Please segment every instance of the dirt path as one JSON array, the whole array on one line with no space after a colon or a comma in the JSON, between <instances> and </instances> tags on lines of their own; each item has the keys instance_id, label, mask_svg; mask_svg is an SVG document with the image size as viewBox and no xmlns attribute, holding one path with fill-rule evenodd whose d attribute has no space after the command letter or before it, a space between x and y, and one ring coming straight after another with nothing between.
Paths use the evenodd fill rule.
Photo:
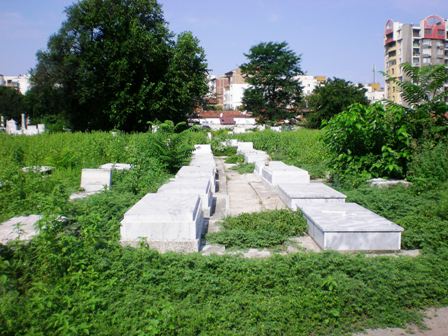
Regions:
<instances>
[{"instance_id":1,"label":"dirt path","mask_svg":"<svg viewBox=\"0 0 448 336\"><path fill-rule=\"evenodd\" d=\"M427 328L426 330L422 330L418 327L414 325L411 325L406 328L395 328L377 329L369 330L364 333L358 333L352 336L448 336L448 307L444 307L442 308L431 308L427 310L424 314L426 317L423 322Z\"/></svg>"}]
</instances>

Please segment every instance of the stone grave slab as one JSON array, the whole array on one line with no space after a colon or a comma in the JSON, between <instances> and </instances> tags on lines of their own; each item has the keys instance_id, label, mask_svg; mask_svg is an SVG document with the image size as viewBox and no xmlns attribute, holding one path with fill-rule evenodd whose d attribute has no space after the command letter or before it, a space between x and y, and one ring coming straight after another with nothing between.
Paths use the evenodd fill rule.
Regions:
<instances>
[{"instance_id":1,"label":"stone grave slab","mask_svg":"<svg viewBox=\"0 0 448 336\"><path fill-rule=\"evenodd\" d=\"M411 183L405 180L401 180L391 179L390 180L382 178L374 178L367 181L370 185L371 186L381 188L386 188L399 185L401 186L408 187L412 184Z\"/></svg>"},{"instance_id":2,"label":"stone grave slab","mask_svg":"<svg viewBox=\"0 0 448 336\"><path fill-rule=\"evenodd\" d=\"M125 213L120 230L122 244L136 245L142 238L152 247L162 252L168 251L187 252L199 251L199 244L203 226L203 215L201 207L201 200L199 195L194 196L188 194L156 193L152 193L145 196Z\"/></svg>"},{"instance_id":3,"label":"stone grave slab","mask_svg":"<svg viewBox=\"0 0 448 336\"><path fill-rule=\"evenodd\" d=\"M39 215L30 215L28 216L22 216L14 217L0 224L0 244L6 244L10 241L15 240L28 241L32 239L38 233L38 229L36 225L38 221L43 217Z\"/></svg>"},{"instance_id":4,"label":"stone grave slab","mask_svg":"<svg viewBox=\"0 0 448 336\"><path fill-rule=\"evenodd\" d=\"M210 144L197 144L199 145L195 145L195 148L194 153L212 153L211 146Z\"/></svg>"},{"instance_id":5,"label":"stone grave slab","mask_svg":"<svg viewBox=\"0 0 448 336\"><path fill-rule=\"evenodd\" d=\"M255 151L249 151L244 153L245 162L250 163L254 163L258 161L267 161L269 160L269 156L264 152L263 151L259 151L253 150Z\"/></svg>"},{"instance_id":6,"label":"stone grave slab","mask_svg":"<svg viewBox=\"0 0 448 336\"><path fill-rule=\"evenodd\" d=\"M310 177L307 171L293 166L284 167L280 165L274 164L270 163L269 166L264 166L262 169L262 177L264 181L271 185L276 186L281 183L310 183Z\"/></svg>"},{"instance_id":7,"label":"stone grave slab","mask_svg":"<svg viewBox=\"0 0 448 336\"><path fill-rule=\"evenodd\" d=\"M211 184L212 192L216 192L216 187L215 170L210 167L198 166L184 166L179 169L179 170L176 175L176 179L181 178L187 178L191 179L203 177L208 177L210 180Z\"/></svg>"},{"instance_id":8,"label":"stone grave slab","mask_svg":"<svg viewBox=\"0 0 448 336\"><path fill-rule=\"evenodd\" d=\"M346 198L345 195L322 183L305 183L301 184L295 183L280 183L278 186L278 193L283 202L292 210L296 210L302 206L315 204L324 206L329 203L344 203Z\"/></svg>"},{"instance_id":9,"label":"stone grave slab","mask_svg":"<svg viewBox=\"0 0 448 336\"><path fill-rule=\"evenodd\" d=\"M355 203L333 203L335 204L315 205L310 205L302 206L301 209L308 224L308 233L322 249L344 251L395 251L400 250L401 240L401 235L403 228L390 221Z\"/></svg>"},{"instance_id":10,"label":"stone grave slab","mask_svg":"<svg viewBox=\"0 0 448 336\"><path fill-rule=\"evenodd\" d=\"M111 184L111 170L107 169L92 169L82 169L81 176L81 187L84 191L88 193L97 192L110 188Z\"/></svg>"},{"instance_id":11,"label":"stone grave slab","mask_svg":"<svg viewBox=\"0 0 448 336\"><path fill-rule=\"evenodd\" d=\"M33 172L31 173L42 174L51 174L54 169L54 167L48 166L31 166L27 167L23 167L22 170L23 172L28 173Z\"/></svg>"},{"instance_id":12,"label":"stone grave slab","mask_svg":"<svg viewBox=\"0 0 448 336\"><path fill-rule=\"evenodd\" d=\"M176 179L165 184L158 189L158 193L164 193L186 194L199 195L201 198L202 209L205 214L209 215L213 199L213 195L212 193L210 179L206 177L202 178L188 179Z\"/></svg>"},{"instance_id":13,"label":"stone grave slab","mask_svg":"<svg viewBox=\"0 0 448 336\"><path fill-rule=\"evenodd\" d=\"M131 164L123 163L108 163L104 164L99 167L100 169L117 170L129 170L133 167L132 166Z\"/></svg>"},{"instance_id":14,"label":"stone grave slab","mask_svg":"<svg viewBox=\"0 0 448 336\"><path fill-rule=\"evenodd\" d=\"M252 151L253 149L253 143L251 142L238 142L237 147L237 153L239 154L243 154L248 151Z\"/></svg>"}]
</instances>

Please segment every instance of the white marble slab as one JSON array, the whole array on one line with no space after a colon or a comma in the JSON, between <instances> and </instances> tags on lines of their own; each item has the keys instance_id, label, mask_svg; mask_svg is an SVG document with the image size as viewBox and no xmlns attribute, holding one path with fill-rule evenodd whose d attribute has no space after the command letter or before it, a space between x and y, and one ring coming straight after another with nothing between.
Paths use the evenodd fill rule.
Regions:
<instances>
[{"instance_id":1,"label":"white marble slab","mask_svg":"<svg viewBox=\"0 0 448 336\"><path fill-rule=\"evenodd\" d=\"M285 167L279 164L277 167L277 164L272 165L271 161L268 166L264 166L262 170L262 177L264 181L271 185L276 186L281 183L310 183L310 177L307 171L293 166L289 166Z\"/></svg>"},{"instance_id":2,"label":"white marble slab","mask_svg":"<svg viewBox=\"0 0 448 336\"><path fill-rule=\"evenodd\" d=\"M336 204L314 205L301 206L301 209L308 224L308 232L311 236L322 249L327 249L345 251L387 251L400 250L401 239L401 235L403 228L390 221L355 203L338 203Z\"/></svg>"},{"instance_id":3,"label":"white marble slab","mask_svg":"<svg viewBox=\"0 0 448 336\"><path fill-rule=\"evenodd\" d=\"M28 216L22 216L14 217L0 224L0 244L6 244L10 241L15 240L28 241L32 239L38 232L37 222L43 217L39 215L30 215Z\"/></svg>"},{"instance_id":4,"label":"white marble slab","mask_svg":"<svg viewBox=\"0 0 448 336\"><path fill-rule=\"evenodd\" d=\"M203 211L208 215L210 212L210 208L212 204L213 197L210 179L206 177L205 178L185 179L176 179L165 184L158 189L158 193L188 194L197 195L201 196L201 202Z\"/></svg>"},{"instance_id":5,"label":"white marble slab","mask_svg":"<svg viewBox=\"0 0 448 336\"><path fill-rule=\"evenodd\" d=\"M277 190L280 197L283 201L290 209L295 210L301 206L317 204L322 204L335 203L344 203L346 198L345 195L322 183L305 183L301 184L297 183L280 183Z\"/></svg>"},{"instance_id":6,"label":"white marble slab","mask_svg":"<svg viewBox=\"0 0 448 336\"><path fill-rule=\"evenodd\" d=\"M99 167L100 169L117 170L130 170L132 167L132 165L127 163L107 163L105 164L104 164Z\"/></svg>"},{"instance_id":7,"label":"white marble slab","mask_svg":"<svg viewBox=\"0 0 448 336\"><path fill-rule=\"evenodd\" d=\"M111 184L111 170L107 169L82 169L81 176L81 187L84 191L88 193L101 191L110 188Z\"/></svg>"},{"instance_id":8,"label":"white marble slab","mask_svg":"<svg viewBox=\"0 0 448 336\"><path fill-rule=\"evenodd\" d=\"M189 252L198 251L200 238L202 233L203 225L203 215L201 207L201 200L199 195L162 193L153 193L145 196L126 212L122 221L120 231L122 244L136 245L142 238L151 246L162 252L167 251Z\"/></svg>"},{"instance_id":9,"label":"white marble slab","mask_svg":"<svg viewBox=\"0 0 448 336\"><path fill-rule=\"evenodd\" d=\"M237 147L237 153L240 154L244 154L245 152L253 150L253 143L251 142L238 142Z\"/></svg>"}]
</instances>

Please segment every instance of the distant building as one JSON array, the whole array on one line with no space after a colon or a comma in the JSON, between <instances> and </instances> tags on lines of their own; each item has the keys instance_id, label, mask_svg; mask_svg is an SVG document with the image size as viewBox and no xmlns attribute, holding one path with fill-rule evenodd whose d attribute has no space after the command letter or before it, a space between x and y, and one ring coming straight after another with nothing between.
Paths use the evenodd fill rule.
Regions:
<instances>
[{"instance_id":1,"label":"distant building","mask_svg":"<svg viewBox=\"0 0 448 336\"><path fill-rule=\"evenodd\" d=\"M190 122L200 124L200 125L209 127L214 130L225 128L243 127L244 128L252 128L256 125L256 120L250 113L238 111L199 111L196 117L189 120Z\"/></svg>"},{"instance_id":2,"label":"distant building","mask_svg":"<svg viewBox=\"0 0 448 336\"><path fill-rule=\"evenodd\" d=\"M8 76L0 75L0 86L4 86L13 88L20 92L24 94L29 90L30 86L30 76L28 75Z\"/></svg>"},{"instance_id":3,"label":"distant building","mask_svg":"<svg viewBox=\"0 0 448 336\"><path fill-rule=\"evenodd\" d=\"M238 110L242 104L242 100L244 95L244 91L249 87L241 73L241 68L237 68L233 70L226 73L225 76L228 80L224 82L223 93L223 106L224 110Z\"/></svg>"},{"instance_id":4,"label":"distant building","mask_svg":"<svg viewBox=\"0 0 448 336\"><path fill-rule=\"evenodd\" d=\"M318 76L300 75L302 76L297 76L296 79L299 80L303 88L303 95L306 96L312 94L315 88L323 84L326 80L326 76Z\"/></svg>"},{"instance_id":5,"label":"distant building","mask_svg":"<svg viewBox=\"0 0 448 336\"><path fill-rule=\"evenodd\" d=\"M402 72L402 66L405 62L418 67L427 65L444 64L448 66L448 20L434 15L425 18L418 24L408 24L390 20L387 21L384 34L385 56L385 72L387 76L396 78L399 80L406 80L405 76ZM401 93L397 84L386 80L385 92L386 98L396 103L403 104Z\"/></svg>"},{"instance_id":6,"label":"distant building","mask_svg":"<svg viewBox=\"0 0 448 336\"><path fill-rule=\"evenodd\" d=\"M373 103L385 100L386 99L384 90L379 83L371 83L363 86L366 91L365 94L366 98L368 99L370 103Z\"/></svg>"}]
</instances>

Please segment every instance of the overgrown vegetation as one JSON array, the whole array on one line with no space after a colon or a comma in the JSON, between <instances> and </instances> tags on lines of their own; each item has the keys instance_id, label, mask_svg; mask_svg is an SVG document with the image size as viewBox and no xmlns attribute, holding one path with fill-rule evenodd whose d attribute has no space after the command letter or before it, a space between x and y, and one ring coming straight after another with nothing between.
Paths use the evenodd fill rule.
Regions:
<instances>
[{"instance_id":1,"label":"overgrown vegetation","mask_svg":"<svg viewBox=\"0 0 448 336\"><path fill-rule=\"evenodd\" d=\"M233 247L244 248L254 248L277 247L283 244L290 237L301 235L306 231L306 222L300 211L293 212L289 210L276 210L272 211L267 211L256 213L245 213L235 217L227 217L222 224L222 231L215 233L208 234L206 238L209 242L225 245L227 249Z\"/></svg>"},{"instance_id":2,"label":"overgrown vegetation","mask_svg":"<svg viewBox=\"0 0 448 336\"><path fill-rule=\"evenodd\" d=\"M226 163L233 164L243 163L244 161L244 157L243 155L235 154L226 158L224 162Z\"/></svg>"},{"instance_id":3,"label":"overgrown vegetation","mask_svg":"<svg viewBox=\"0 0 448 336\"><path fill-rule=\"evenodd\" d=\"M249 141L253 142L256 149L266 151L273 160L280 160L288 164L295 165L304 169L308 170L312 177L325 177L327 170L327 160L328 155L321 139L321 134L318 130L300 129L300 130L288 132L274 132L270 130L243 134L236 136L241 141Z\"/></svg>"},{"instance_id":4,"label":"overgrown vegetation","mask_svg":"<svg viewBox=\"0 0 448 336\"><path fill-rule=\"evenodd\" d=\"M169 254L160 254L144 246L137 248L122 248L119 244L119 224L123 214L142 194L156 190L169 176L168 168L152 145L155 134L113 135L106 133L47 135L29 138L0 136L0 180L7 183L0 190L0 208L3 219L15 214L42 212L46 216L41 225L41 233L27 245L15 243L0 247L0 335L34 334L49 335L174 335L255 335L342 335L370 327L399 326L420 319L417 310L436 305L448 305L448 208L447 182L442 172L437 173L438 183L428 184L426 190L416 185L410 188L376 189L364 186L358 188L348 187L343 190L350 198L405 227L402 244L406 248L421 248L420 257L367 257L362 254L304 253L254 260L233 257ZM322 145L319 131L300 130L286 133L259 132L239 136L272 155L314 172L314 176L322 176L326 170L326 153ZM268 216L260 220L242 220L224 233L236 228L242 232L226 239L244 244L252 240L251 246L283 244L272 232L285 236L301 234L305 228L303 220L298 214L287 212L284 217L295 216L301 231L292 232L291 219L278 221ZM103 162L133 162L134 170L114 174L112 190L72 203L67 201L68 194L78 188L80 167L96 167ZM414 155L408 173L428 181L436 178L431 173L434 159L445 153L446 144L426 148ZM47 177L19 172L23 165L49 164L56 167L54 173ZM203 133L188 131L180 135L189 143L202 142L206 139ZM60 215L66 216L68 221L55 220Z\"/></svg>"},{"instance_id":5,"label":"overgrown vegetation","mask_svg":"<svg viewBox=\"0 0 448 336\"><path fill-rule=\"evenodd\" d=\"M251 163L238 163L237 165L231 168L231 169L236 171L241 174L246 174L253 173L255 168L255 164Z\"/></svg>"}]
</instances>

